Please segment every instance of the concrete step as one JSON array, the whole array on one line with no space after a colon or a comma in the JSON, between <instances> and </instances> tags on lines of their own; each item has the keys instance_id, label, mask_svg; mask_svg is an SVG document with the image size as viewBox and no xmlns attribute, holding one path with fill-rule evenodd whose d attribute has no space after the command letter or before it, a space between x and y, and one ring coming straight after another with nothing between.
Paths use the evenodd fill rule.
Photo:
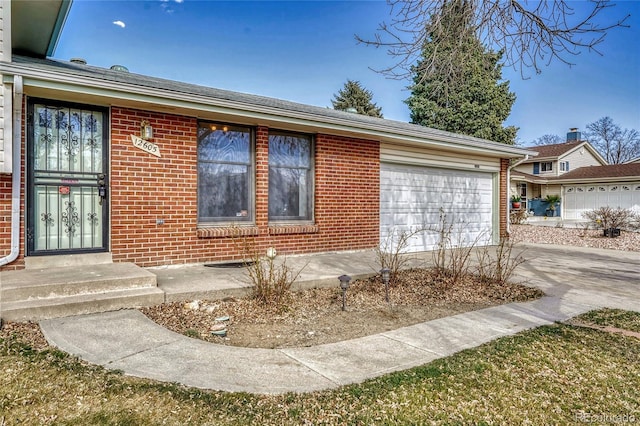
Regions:
<instances>
[{"instance_id":1,"label":"concrete step","mask_svg":"<svg viewBox=\"0 0 640 426\"><path fill-rule=\"evenodd\" d=\"M157 286L156 276L132 263L112 263L110 264L98 264L59 268L53 268L34 270L7 271L0 274L1 286L0 302L4 303L79 295L102 293L130 289L153 288Z\"/></svg>"},{"instance_id":2,"label":"concrete step","mask_svg":"<svg viewBox=\"0 0 640 426\"><path fill-rule=\"evenodd\" d=\"M2 302L0 316L5 321L32 321L92 313L112 311L121 309L160 304L164 301L164 292L155 286L146 288L139 288L109 291L101 293L79 294L71 296L54 297L10 302Z\"/></svg>"}]
</instances>

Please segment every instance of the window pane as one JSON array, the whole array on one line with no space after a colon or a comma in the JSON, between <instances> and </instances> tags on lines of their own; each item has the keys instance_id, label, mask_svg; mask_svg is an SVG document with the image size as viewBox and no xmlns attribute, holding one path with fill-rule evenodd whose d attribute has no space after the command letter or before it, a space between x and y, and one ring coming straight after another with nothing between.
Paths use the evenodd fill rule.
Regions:
<instances>
[{"instance_id":1,"label":"window pane","mask_svg":"<svg viewBox=\"0 0 640 426\"><path fill-rule=\"evenodd\" d=\"M208 160L220 162L229 162L250 164L251 135L249 129L222 125L201 124L199 128L199 133L198 156L199 160Z\"/></svg>"},{"instance_id":2,"label":"window pane","mask_svg":"<svg viewBox=\"0 0 640 426\"><path fill-rule=\"evenodd\" d=\"M306 167L310 167L311 151L311 142L310 138L305 136L284 135L273 134L269 136L269 161L270 165L275 166Z\"/></svg>"},{"instance_id":3,"label":"window pane","mask_svg":"<svg viewBox=\"0 0 640 426\"><path fill-rule=\"evenodd\" d=\"M250 220L249 196L250 180L250 166L207 163L199 163L198 199L198 211L200 220L213 220L217 219L238 220Z\"/></svg>"},{"instance_id":4,"label":"window pane","mask_svg":"<svg viewBox=\"0 0 640 426\"><path fill-rule=\"evenodd\" d=\"M198 130L198 218L200 222L229 221L249 221L253 219L253 200L251 193L253 186L253 144L251 128L214 123L199 123Z\"/></svg>"},{"instance_id":5,"label":"window pane","mask_svg":"<svg viewBox=\"0 0 640 426\"><path fill-rule=\"evenodd\" d=\"M310 171L306 169L295 169L271 167L269 175L269 215L270 219L311 220L311 186Z\"/></svg>"}]
</instances>

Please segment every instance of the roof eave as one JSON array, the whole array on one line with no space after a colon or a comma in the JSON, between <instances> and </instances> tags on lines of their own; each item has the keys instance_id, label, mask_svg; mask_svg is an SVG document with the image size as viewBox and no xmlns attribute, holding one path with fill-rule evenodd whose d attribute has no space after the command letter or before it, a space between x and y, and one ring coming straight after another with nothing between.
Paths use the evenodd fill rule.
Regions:
<instances>
[{"instance_id":1,"label":"roof eave","mask_svg":"<svg viewBox=\"0 0 640 426\"><path fill-rule=\"evenodd\" d=\"M180 107L193 110L212 111L216 110L227 114L257 118L266 118L282 122L294 122L328 130L337 130L349 132L361 137L379 139L391 142L409 141L463 151L480 153L484 155L502 158L517 158L529 155L535 155L535 152L509 145L504 145L478 139L463 137L426 128L416 131L394 128L392 120L386 124L382 119L380 124L340 118L315 115L311 113L278 108L224 99L220 99L194 94L161 89L126 83L62 72L54 73L39 70L24 64L0 64L0 70L6 74L18 74L23 76L25 88L30 86L77 93L86 93L101 97L109 97L140 102L148 109L154 105Z\"/></svg>"},{"instance_id":2,"label":"roof eave","mask_svg":"<svg viewBox=\"0 0 640 426\"><path fill-rule=\"evenodd\" d=\"M54 26L49 44L47 48L46 55L48 57L53 56L54 53L57 47L62 30L63 29L70 10L71 6L73 0L63 0L58 14L55 21Z\"/></svg>"}]
</instances>

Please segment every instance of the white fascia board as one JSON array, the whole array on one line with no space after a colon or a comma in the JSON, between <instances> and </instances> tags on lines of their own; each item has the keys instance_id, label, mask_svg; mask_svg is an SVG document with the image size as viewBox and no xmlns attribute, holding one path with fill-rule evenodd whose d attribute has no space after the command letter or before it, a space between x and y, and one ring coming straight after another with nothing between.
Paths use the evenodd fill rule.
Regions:
<instances>
[{"instance_id":1,"label":"white fascia board","mask_svg":"<svg viewBox=\"0 0 640 426\"><path fill-rule=\"evenodd\" d=\"M426 130L422 132L396 128L382 124L363 123L341 118L319 116L308 112L285 110L278 108L223 99L218 99L200 95L153 88L127 83L116 82L64 73L53 74L14 64L3 64L0 71L23 75L25 87L35 87L58 91L85 94L103 98L122 99L143 104L146 110L153 105L189 110L230 115L257 120L266 120L332 131L347 132L364 139L381 140L393 143L403 143L412 142L417 144L476 153L499 158L516 158L534 154L534 152L509 145L495 144L487 141L477 140Z\"/></svg>"}]
</instances>

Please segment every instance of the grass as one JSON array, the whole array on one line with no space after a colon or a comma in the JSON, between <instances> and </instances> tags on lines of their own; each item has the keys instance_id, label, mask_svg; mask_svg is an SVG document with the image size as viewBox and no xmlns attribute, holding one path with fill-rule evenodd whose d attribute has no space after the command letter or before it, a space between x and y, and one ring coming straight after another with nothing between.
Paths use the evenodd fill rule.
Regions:
<instances>
[{"instance_id":1,"label":"grass","mask_svg":"<svg viewBox=\"0 0 640 426\"><path fill-rule=\"evenodd\" d=\"M637 313L616 309L610 309L606 308L601 310L591 311L586 313L575 318L577 320L602 326L610 326L636 332L640 332L640 317Z\"/></svg>"},{"instance_id":2,"label":"grass","mask_svg":"<svg viewBox=\"0 0 640 426\"><path fill-rule=\"evenodd\" d=\"M582 416L633 416L637 422L640 417L640 339L563 324L554 324L500 339L417 368L384 376L364 383L316 393L267 396L207 391L128 377L85 364L57 350L33 351L17 337L0 341L0 424L130 425L181 424L297 424L573 424ZM613 322L637 326L640 322L640 313L605 310L587 314L592 321Z\"/></svg>"}]
</instances>

